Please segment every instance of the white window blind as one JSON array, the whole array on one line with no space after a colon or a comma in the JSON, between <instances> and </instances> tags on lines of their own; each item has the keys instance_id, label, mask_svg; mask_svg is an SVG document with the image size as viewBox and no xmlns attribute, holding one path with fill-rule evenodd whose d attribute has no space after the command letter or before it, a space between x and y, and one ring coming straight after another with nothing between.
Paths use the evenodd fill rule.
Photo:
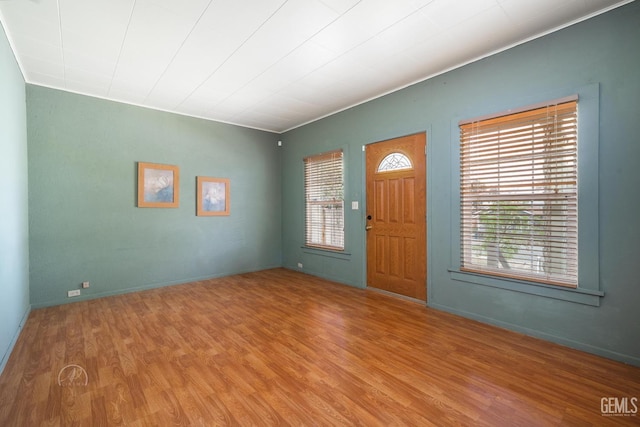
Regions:
<instances>
[{"instance_id":1,"label":"white window blind","mask_svg":"<svg viewBox=\"0 0 640 427\"><path fill-rule=\"evenodd\" d=\"M577 213L577 100L573 100L520 112L460 124L461 204L461 270L502 276L576 288L578 281Z\"/></svg>"},{"instance_id":2,"label":"white window blind","mask_svg":"<svg viewBox=\"0 0 640 427\"><path fill-rule=\"evenodd\" d=\"M306 225L305 240L305 245L337 250L344 250L344 217L343 208L344 204L343 189L343 152L340 150L332 152L308 157L304 159L305 171L305 192L306 208L305 221Z\"/></svg>"}]
</instances>

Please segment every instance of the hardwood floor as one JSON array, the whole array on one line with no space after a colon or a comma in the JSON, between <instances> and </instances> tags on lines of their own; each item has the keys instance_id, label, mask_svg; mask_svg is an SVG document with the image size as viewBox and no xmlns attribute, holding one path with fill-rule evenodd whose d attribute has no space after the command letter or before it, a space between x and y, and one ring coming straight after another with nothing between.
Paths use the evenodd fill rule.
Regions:
<instances>
[{"instance_id":1,"label":"hardwood floor","mask_svg":"<svg viewBox=\"0 0 640 427\"><path fill-rule=\"evenodd\" d=\"M419 304L370 291L350 288L282 268L42 309L33 310L0 379L0 426L109 425L354 425L377 426L403 425L422 426L466 425L495 426L562 425L609 425L640 424L640 416L606 417L601 415L602 397L640 397L640 369L424 307Z\"/></svg>"}]
</instances>

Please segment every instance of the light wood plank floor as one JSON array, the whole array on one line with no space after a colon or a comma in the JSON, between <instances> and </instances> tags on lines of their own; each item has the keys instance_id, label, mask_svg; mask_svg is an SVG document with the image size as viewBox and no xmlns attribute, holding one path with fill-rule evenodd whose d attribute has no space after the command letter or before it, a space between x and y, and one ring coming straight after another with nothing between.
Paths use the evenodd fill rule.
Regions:
<instances>
[{"instance_id":1,"label":"light wood plank floor","mask_svg":"<svg viewBox=\"0 0 640 427\"><path fill-rule=\"evenodd\" d=\"M415 426L476 425L485 426L604 425L640 424L640 417L602 417L601 397L640 397L640 369L424 307L419 304L367 290L354 289L281 268L36 310L31 314L0 379L0 426L109 425L145 426L150 425L314 425ZM67 364L79 365L61 371Z\"/></svg>"}]
</instances>

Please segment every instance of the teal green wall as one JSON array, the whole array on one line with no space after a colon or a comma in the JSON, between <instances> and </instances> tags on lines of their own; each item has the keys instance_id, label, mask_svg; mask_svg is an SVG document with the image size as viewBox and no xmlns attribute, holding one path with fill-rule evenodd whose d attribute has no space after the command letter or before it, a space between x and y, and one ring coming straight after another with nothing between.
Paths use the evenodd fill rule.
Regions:
<instances>
[{"instance_id":1,"label":"teal green wall","mask_svg":"<svg viewBox=\"0 0 640 427\"><path fill-rule=\"evenodd\" d=\"M352 200L364 205L364 158L361 145L422 131L427 133L428 289L430 306L631 363L640 365L640 271L638 264L640 257L640 144L637 127L640 110L640 48L640 3L635 2L607 13L316 122L283 134L283 266L294 269L301 263L305 272L361 287L365 286L365 258L364 210L348 210ZM579 214L597 224L581 232L581 251L597 254L593 265L587 267L591 277L582 277L586 282L595 283L605 295L602 299L588 295L599 307L555 298L554 290L535 288L551 297L504 289L513 285L502 281L486 286L471 276L465 281L455 280L459 247L457 128L458 120L507 110L571 94L585 94L585 125L597 125L594 137L599 137L599 151L590 159L588 153L582 160L594 165L599 162L599 170L581 169L581 181L592 179L596 188L588 189L583 196L588 199L599 193L590 210ZM346 254L338 258L303 249L303 156L344 147L346 155L345 188L347 212L345 220ZM579 300L587 295L564 292Z\"/></svg>"},{"instance_id":2,"label":"teal green wall","mask_svg":"<svg viewBox=\"0 0 640 427\"><path fill-rule=\"evenodd\" d=\"M276 134L161 112L27 84L30 232L31 302L34 307L52 305L158 286L281 266L281 198L280 153ZM180 206L176 209L136 208L136 165L138 161L177 165L180 169ZM196 176L229 177L231 184L231 214L227 217L196 217L195 212ZM67 299L67 291L78 288L84 280L92 284L79 298Z\"/></svg>"},{"instance_id":3,"label":"teal green wall","mask_svg":"<svg viewBox=\"0 0 640 427\"><path fill-rule=\"evenodd\" d=\"M0 24L0 194L3 198L0 202L0 373L4 367L30 308L29 303L29 265L27 139L25 95L25 83L3 29Z\"/></svg>"}]
</instances>

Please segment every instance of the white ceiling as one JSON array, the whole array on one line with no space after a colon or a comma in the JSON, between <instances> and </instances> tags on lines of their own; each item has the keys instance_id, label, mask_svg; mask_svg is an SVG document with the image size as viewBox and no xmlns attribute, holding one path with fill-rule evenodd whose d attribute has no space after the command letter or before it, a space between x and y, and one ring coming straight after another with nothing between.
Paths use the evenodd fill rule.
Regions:
<instances>
[{"instance_id":1,"label":"white ceiling","mask_svg":"<svg viewBox=\"0 0 640 427\"><path fill-rule=\"evenodd\" d=\"M629 2L616 0L181 0L0 0L0 17L27 82L35 84L197 117L279 132L293 128L384 94Z\"/></svg>"}]
</instances>

